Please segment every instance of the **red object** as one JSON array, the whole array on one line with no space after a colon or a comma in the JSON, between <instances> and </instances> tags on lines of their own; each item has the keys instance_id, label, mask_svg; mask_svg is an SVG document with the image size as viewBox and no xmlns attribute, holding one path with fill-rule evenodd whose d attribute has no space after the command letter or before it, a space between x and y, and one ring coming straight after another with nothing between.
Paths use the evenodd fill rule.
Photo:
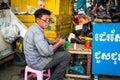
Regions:
<instances>
[{"instance_id":1,"label":"red object","mask_svg":"<svg viewBox=\"0 0 120 80\"><path fill-rule=\"evenodd\" d=\"M45 5L42 3L40 3L40 8L45 8Z\"/></svg>"},{"instance_id":2,"label":"red object","mask_svg":"<svg viewBox=\"0 0 120 80\"><path fill-rule=\"evenodd\" d=\"M91 46L91 41L86 41L85 44L85 48L90 48Z\"/></svg>"}]
</instances>

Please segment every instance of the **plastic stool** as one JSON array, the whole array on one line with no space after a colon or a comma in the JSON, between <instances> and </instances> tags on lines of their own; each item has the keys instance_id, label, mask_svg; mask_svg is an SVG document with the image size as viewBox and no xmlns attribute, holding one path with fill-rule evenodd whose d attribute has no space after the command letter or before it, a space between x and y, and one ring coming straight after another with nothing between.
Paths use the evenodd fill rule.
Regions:
<instances>
[{"instance_id":1,"label":"plastic stool","mask_svg":"<svg viewBox=\"0 0 120 80\"><path fill-rule=\"evenodd\" d=\"M25 71L25 75L24 80L28 80L28 78L32 77L30 76L37 77L37 80L43 80L43 76L46 76L47 77L46 80L49 80L51 75L50 70L50 69L40 71L38 70L33 69L28 66L26 66ZM29 75L26 73L31 72L31 74ZM43 73L46 72L48 73Z\"/></svg>"}]
</instances>

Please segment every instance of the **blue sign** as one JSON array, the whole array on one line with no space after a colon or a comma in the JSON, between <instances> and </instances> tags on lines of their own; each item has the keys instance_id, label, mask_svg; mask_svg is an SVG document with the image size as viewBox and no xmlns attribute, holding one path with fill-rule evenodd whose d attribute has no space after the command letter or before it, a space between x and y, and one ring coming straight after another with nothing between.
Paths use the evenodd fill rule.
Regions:
<instances>
[{"instance_id":1,"label":"blue sign","mask_svg":"<svg viewBox=\"0 0 120 80\"><path fill-rule=\"evenodd\" d=\"M96 74L111 75L120 76L120 23L93 23L93 34L92 49L92 74Z\"/></svg>"}]
</instances>

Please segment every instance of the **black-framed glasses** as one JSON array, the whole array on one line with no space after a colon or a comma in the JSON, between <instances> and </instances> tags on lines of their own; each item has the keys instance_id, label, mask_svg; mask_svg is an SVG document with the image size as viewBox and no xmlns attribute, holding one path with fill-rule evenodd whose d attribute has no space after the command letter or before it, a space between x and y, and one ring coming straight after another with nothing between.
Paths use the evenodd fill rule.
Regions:
<instances>
[{"instance_id":1,"label":"black-framed glasses","mask_svg":"<svg viewBox=\"0 0 120 80\"><path fill-rule=\"evenodd\" d=\"M39 18L40 19L46 23L50 23L51 20L49 19L43 20L45 19Z\"/></svg>"}]
</instances>

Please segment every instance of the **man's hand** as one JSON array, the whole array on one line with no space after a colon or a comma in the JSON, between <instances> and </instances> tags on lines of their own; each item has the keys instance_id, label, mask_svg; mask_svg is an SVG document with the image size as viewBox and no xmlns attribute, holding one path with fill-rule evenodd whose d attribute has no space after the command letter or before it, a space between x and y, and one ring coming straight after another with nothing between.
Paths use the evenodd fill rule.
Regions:
<instances>
[{"instance_id":1,"label":"man's hand","mask_svg":"<svg viewBox=\"0 0 120 80\"><path fill-rule=\"evenodd\" d=\"M65 39L60 38L58 42L60 46L64 44L66 41Z\"/></svg>"},{"instance_id":2,"label":"man's hand","mask_svg":"<svg viewBox=\"0 0 120 80\"><path fill-rule=\"evenodd\" d=\"M57 43L53 45L54 53L56 51L58 47L62 46L66 41L65 39L59 38L58 42Z\"/></svg>"}]
</instances>

